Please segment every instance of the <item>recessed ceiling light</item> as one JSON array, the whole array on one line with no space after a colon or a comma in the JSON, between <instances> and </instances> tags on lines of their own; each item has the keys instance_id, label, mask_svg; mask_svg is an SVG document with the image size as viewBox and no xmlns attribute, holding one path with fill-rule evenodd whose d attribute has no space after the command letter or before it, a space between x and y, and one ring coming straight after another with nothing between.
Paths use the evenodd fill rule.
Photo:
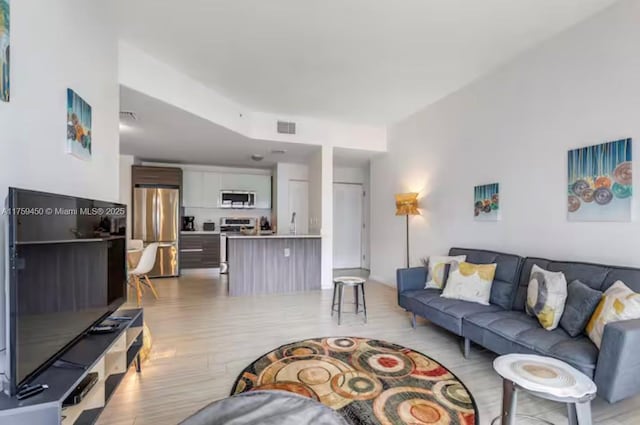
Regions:
<instances>
[{"instance_id":1,"label":"recessed ceiling light","mask_svg":"<svg viewBox=\"0 0 640 425\"><path fill-rule=\"evenodd\" d=\"M287 151L284 149L275 149L270 152L273 154L285 154Z\"/></svg>"},{"instance_id":2,"label":"recessed ceiling light","mask_svg":"<svg viewBox=\"0 0 640 425\"><path fill-rule=\"evenodd\" d=\"M259 154L252 154L251 157L251 159L258 162L263 160L264 158L264 156Z\"/></svg>"}]
</instances>

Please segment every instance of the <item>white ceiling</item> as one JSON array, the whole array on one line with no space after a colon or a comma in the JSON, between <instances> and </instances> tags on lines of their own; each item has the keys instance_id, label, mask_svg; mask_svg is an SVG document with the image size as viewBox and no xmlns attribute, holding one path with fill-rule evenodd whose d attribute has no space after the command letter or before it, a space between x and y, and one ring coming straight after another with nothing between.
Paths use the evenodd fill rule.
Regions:
<instances>
[{"instance_id":1,"label":"white ceiling","mask_svg":"<svg viewBox=\"0 0 640 425\"><path fill-rule=\"evenodd\" d=\"M137 120L121 119L120 150L122 154L133 155L143 160L194 164L266 168L271 167L277 162L307 163L310 155L318 150L318 146L250 139L216 124L156 99L122 86L120 92L120 111L130 111L136 114ZM264 159L258 163L250 158L252 154L264 155ZM285 154L274 154L271 150L285 149Z\"/></svg>"},{"instance_id":2,"label":"white ceiling","mask_svg":"<svg viewBox=\"0 0 640 425\"><path fill-rule=\"evenodd\" d=\"M408 115L473 81L523 51L612 4L614 0L218 0L116 0L122 38L247 107L264 112L313 116L361 123L388 124Z\"/></svg>"}]
</instances>

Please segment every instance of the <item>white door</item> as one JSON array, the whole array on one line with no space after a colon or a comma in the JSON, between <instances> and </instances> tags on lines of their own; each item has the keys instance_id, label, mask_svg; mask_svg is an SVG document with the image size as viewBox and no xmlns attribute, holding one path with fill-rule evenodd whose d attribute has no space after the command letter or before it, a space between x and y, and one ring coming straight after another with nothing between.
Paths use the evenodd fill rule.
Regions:
<instances>
[{"instance_id":1,"label":"white door","mask_svg":"<svg viewBox=\"0 0 640 425\"><path fill-rule=\"evenodd\" d=\"M333 254L334 268L338 269L343 268L361 268L362 248L363 204L363 187L359 184L347 184L335 183L333 187L333 196L334 213L333 220L334 224L333 235Z\"/></svg>"},{"instance_id":2,"label":"white door","mask_svg":"<svg viewBox=\"0 0 640 425\"><path fill-rule=\"evenodd\" d=\"M286 218L287 227L290 225L292 213L296 211L296 230L297 234L308 234L309 223L308 202L308 182L299 180L289 180L289 209ZM279 232L284 233L289 233L289 226L285 229L280 229Z\"/></svg>"}]
</instances>

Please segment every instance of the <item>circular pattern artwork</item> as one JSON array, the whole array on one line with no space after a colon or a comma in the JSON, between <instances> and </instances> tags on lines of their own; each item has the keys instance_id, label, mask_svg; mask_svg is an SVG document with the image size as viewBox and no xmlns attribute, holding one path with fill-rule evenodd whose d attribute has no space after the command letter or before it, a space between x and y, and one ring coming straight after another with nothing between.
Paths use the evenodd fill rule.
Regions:
<instances>
[{"instance_id":1,"label":"circular pattern artwork","mask_svg":"<svg viewBox=\"0 0 640 425\"><path fill-rule=\"evenodd\" d=\"M570 221L628 221L631 217L631 199L633 192L632 152L632 139L624 139L576 149L569 151L568 160L568 186L567 203L568 217Z\"/></svg>"},{"instance_id":2,"label":"circular pattern artwork","mask_svg":"<svg viewBox=\"0 0 640 425\"><path fill-rule=\"evenodd\" d=\"M316 338L285 345L274 350L257 359L242 372L234 385L231 394L257 390L285 390L317 400L337 411L351 424L409 424L414 425L447 424L473 425L478 423L477 407L467 388L447 369L429 357L408 348L382 341L355 337L340 337L336 338Z\"/></svg>"}]
</instances>

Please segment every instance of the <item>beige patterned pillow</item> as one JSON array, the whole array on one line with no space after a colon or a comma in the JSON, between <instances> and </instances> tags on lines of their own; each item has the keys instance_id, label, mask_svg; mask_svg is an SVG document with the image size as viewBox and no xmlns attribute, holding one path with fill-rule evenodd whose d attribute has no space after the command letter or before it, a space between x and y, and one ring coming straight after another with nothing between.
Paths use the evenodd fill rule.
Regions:
<instances>
[{"instance_id":1,"label":"beige patterned pillow","mask_svg":"<svg viewBox=\"0 0 640 425\"><path fill-rule=\"evenodd\" d=\"M534 264L531 271L529 284L527 290L526 310L527 314L537 317L542 327L547 330L553 330L557 327L563 314L568 292L566 279L563 272L552 272L544 269Z\"/></svg>"},{"instance_id":2,"label":"beige patterned pillow","mask_svg":"<svg viewBox=\"0 0 640 425\"><path fill-rule=\"evenodd\" d=\"M625 320L640 319L640 294L633 291L621 281L616 281L604 294L589 322L586 329L588 336L598 348L600 348L605 327L609 323Z\"/></svg>"},{"instance_id":3,"label":"beige patterned pillow","mask_svg":"<svg viewBox=\"0 0 640 425\"><path fill-rule=\"evenodd\" d=\"M448 279L445 287L441 296L445 298L456 299L479 303L485 305L489 305L492 284L494 279L497 264L475 264L464 262L452 264Z\"/></svg>"},{"instance_id":4,"label":"beige patterned pillow","mask_svg":"<svg viewBox=\"0 0 640 425\"><path fill-rule=\"evenodd\" d=\"M462 262L466 260L466 255L462 255L458 256L431 256L425 261L427 264L428 274L425 289L442 289L445 283L445 274L446 266L456 262Z\"/></svg>"}]
</instances>

